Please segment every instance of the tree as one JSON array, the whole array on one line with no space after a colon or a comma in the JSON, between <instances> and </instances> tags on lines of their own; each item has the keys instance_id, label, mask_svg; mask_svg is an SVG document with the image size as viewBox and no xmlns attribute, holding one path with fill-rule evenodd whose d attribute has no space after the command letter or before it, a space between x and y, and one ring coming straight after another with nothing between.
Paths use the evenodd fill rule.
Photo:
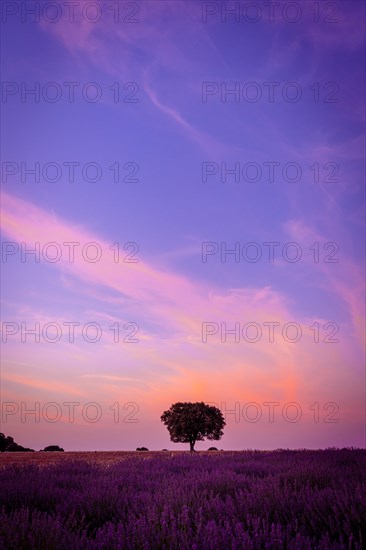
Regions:
<instances>
[{"instance_id":1,"label":"tree","mask_svg":"<svg viewBox=\"0 0 366 550\"><path fill-rule=\"evenodd\" d=\"M220 410L214 406L210 406L202 402L191 403L189 402L177 402L161 415L161 420L166 426L170 434L171 441L175 442L190 443L190 452L194 451L194 446L197 441L201 441L205 438L212 440L219 440L223 434L223 429L226 423Z\"/></svg>"},{"instance_id":2,"label":"tree","mask_svg":"<svg viewBox=\"0 0 366 550\"><path fill-rule=\"evenodd\" d=\"M52 452L64 452L64 449L60 447L57 445L51 445L44 448L43 451Z\"/></svg>"}]
</instances>

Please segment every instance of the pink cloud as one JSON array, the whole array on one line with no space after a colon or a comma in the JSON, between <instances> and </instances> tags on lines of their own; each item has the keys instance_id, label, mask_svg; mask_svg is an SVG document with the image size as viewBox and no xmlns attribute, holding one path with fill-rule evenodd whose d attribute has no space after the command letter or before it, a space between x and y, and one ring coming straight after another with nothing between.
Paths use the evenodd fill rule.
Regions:
<instances>
[{"instance_id":1,"label":"pink cloud","mask_svg":"<svg viewBox=\"0 0 366 550\"><path fill-rule=\"evenodd\" d=\"M176 399L202 399L208 401L297 401L311 405L312 401L340 401L359 384L358 354L352 350L353 342L344 338L335 348L330 345L314 345L309 327L313 320L299 319L287 297L269 287L219 290L213 287L208 287L168 270L162 271L150 263L122 264L122 269L108 254L108 243L87 229L50 214L32 204L3 193L2 208L2 229L6 237L18 243L51 242L97 242L106 254L102 261L91 265L75 255L75 262L61 261L52 265L55 272L66 274L73 281L72 290L87 288L98 297L98 308L93 300L89 309L82 315L93 315L102 322L112 323L114 314L109 314L110 300L103 290L111 289L129 305L122 313L142 311L159 330L152 332L143 326L141 342L120 348L109 339L94 348L87 344L32 347L14 344L7 346L4 358L4 397L14 397L14 387L19 386L19 395L23 394L23 388L37 400L40 392L54 391L61 398L69 398L68 393L79 392L89 401L100 400L101 391L103 404L109 399L120 399L123 394L127 399L145 403L150 411ZM226 322L229 329L239 322L242 326L248 322L277 322L281 325L294 320L302 327L303 339L297 343L290 343L279 337L271 344L265 334L256 344L242 341L236 344L229 334L227 344L222 342L219 334L203 343L201 338L203 321L217 323ZM354 317L360 312L355 292L331 279L334 291L354 309ZM26 319L49 321L53 316L30 303L18 305ZM288 227L296 237L314 235L309 228L294 220ZM350 416L357 415L362 395L352 401ZM345 367L345 360L355 360L351 370ZM29 364L21 366L19 360Z\"/></svg>"}]
</instances>

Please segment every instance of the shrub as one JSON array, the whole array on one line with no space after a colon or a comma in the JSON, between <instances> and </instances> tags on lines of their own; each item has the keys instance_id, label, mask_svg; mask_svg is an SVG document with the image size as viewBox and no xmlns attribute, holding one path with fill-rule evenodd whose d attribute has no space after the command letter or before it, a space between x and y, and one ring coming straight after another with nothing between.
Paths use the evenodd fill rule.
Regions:
<instances>
[{"instance_id":1,"label":"shrub","mask_svg":"<svg viewBox=\"0 0 366 550\"><path fill-rule=\"evenodd\" d=\"M56 452L54 451L60 452L64 452L64 449L60 447L57 445L51 445L44 448L43 451L47 451Z\"/></svg>"}]
</instances>

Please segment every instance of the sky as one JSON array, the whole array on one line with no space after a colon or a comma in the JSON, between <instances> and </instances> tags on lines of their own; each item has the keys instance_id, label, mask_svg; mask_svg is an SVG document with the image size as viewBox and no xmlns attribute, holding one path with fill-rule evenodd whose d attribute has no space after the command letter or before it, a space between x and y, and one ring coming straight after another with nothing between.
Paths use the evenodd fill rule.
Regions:
<instances>
[{"instance_id":1,"label":"sky","mask_svg":"<svg viewBox=\"0 0 366 550\"><path fill-rule=\"evenodd\" d=\"M174 1L108 2L2 2L2 85L1 196L2 274L1 431L22 445L38 449L55 443L67 450L187 449L187 444L173 444L159 416L176 401L215 403L227 420L222 440L198 442L196 448L248 449L365 447L364 234L365 3L361 2L225 2Z\"/></svg>"}]
</instances>

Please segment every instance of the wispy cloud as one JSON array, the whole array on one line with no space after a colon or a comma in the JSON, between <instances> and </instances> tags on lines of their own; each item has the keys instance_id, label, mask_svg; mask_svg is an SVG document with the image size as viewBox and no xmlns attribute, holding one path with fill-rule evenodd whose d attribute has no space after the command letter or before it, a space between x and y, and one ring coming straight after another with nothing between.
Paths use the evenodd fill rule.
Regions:
<instances>
[{"instance_id":1,"label":"wispy cloud","mask_svg":"<svg viewBox=\"0 0 366 550\"><path fill-rule=\"evenodd\" d=\"M53 270L66 272L81 286L87 285L99 292L100 304L104 304L100 317L112 322L114 314L109 313L110 301L103 302L104 289L111 289L132 302L126 309L149 319L150 328L145 327L146 339L142 338L140 343L123 348L129 363L148 367L150 381L156 389L167 374L170 388L172 383L182 387L192 379L204 381L208 368L211 376L221 385L225 382L225 392L234 392L237 378L245 376L248 388L264 393L281 391L288 398L299 393L309 365L309 361L327 361L327 355L333 352L329 347L306 352L306 346L312 340L308 325L309 319L299 319L287 296L267 286L262 288L241 288L222 290L207 286L167 270L163 272L148 263L126 264L121 269L109 257L95 265L76 258L74 263L60 262L53 264ZM18 242L41 243L52 241L60 243L70 241L83 243L98 242L103 250L108 250L107 243L92 232L56 217L29 203L5 194L2 203L2 228L6 235ZM227 323L227 328L232 330L236 322L278 322L281 326L295 319L302 327L304 338L300 344L292 344L281 338L270 344L264 336L257 344L224 345L219 335L202 343L202 322ZM98 362L102 357L99 352L93 353L96 372L82 374L94 379L117 384L124 382L139 386L142 378L117 373L115 369L106 372L104 355L103 360L103 372L98 371ZM359 327L357 293L339 286L332 280L333 288L350 306L355 322ZM288 226L296 238L314 236L311 231L299 222L292 221ZM233 377L233 385L227 384L227 376ZM113 345L109 344L108 353L112 353ZM152 330L154 326L159 327L159 332ZM223 366L227 374L222 373Z\"/></svg>"}]
</instances>

